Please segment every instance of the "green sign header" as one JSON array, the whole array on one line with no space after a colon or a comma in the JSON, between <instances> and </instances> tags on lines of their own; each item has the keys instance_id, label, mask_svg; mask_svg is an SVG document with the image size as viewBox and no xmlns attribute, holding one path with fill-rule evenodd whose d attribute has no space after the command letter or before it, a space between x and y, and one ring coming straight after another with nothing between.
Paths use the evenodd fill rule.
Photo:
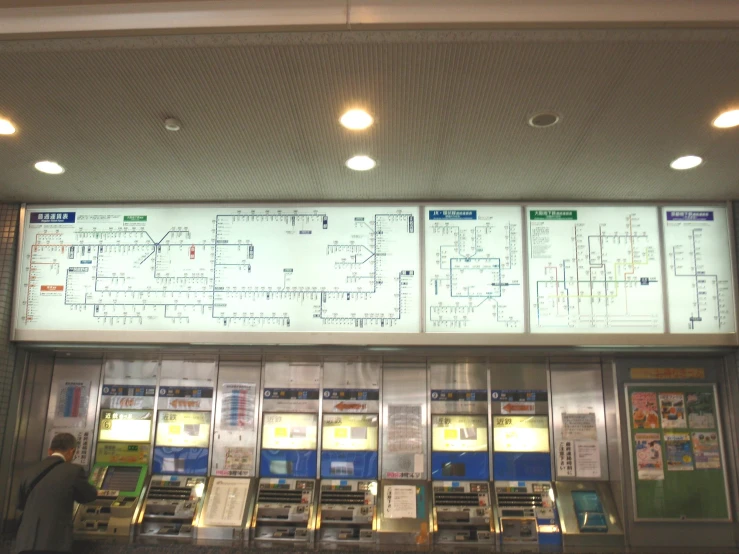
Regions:
<instances>
[{"instance_id":1,"label":"green sign header","mask_svg":"<svg viewBox=\"0 0 739 554\"><path fill-rule=\"evenodd\" d=\"M146 222L147 220L147 216L145 215L130 215L128 216L124 216L124 222Z\"/></svg>"},{"instance_id":2,"label":"green sign header","mask_svg":"<svg viewBox=\"0 0 739 554\"><path fill-rule=\"evenodd\" d=\"M530 210L530 220L577 220L577 210Z\"/></svg>"}]
</instances>

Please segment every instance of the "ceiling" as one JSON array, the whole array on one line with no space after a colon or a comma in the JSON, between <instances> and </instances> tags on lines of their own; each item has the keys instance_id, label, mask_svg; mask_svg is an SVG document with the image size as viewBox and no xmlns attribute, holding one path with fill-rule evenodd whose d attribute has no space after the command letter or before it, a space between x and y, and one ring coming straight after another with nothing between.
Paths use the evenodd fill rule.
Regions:
<instances>
[{"instance_id":1,"label":"ceiling","mask_svg":"<svg viewBox=\"0 0 739 554\"><path fill-rule=\"evenodd\" d=\"M716 200L739 199L739 128L718 131L709 123L722 109L739 106L739 29L545 30L391 31L354 31L233 34L9 41L0 42L0 114L13 120L20 130L12 137L0 137L0 200L36 202L148 201L429 200ZM365 106L377 120L367 132L349 132L336 122L345 107ZM552 109L563 115L560 125L536 130L526 124L529 114ZM342 163L359 152L377 158L378 167L366 173L351 172ZM683 154L700 154L706 162L697 169L678 173L668 167L671 160ZM41 175L32 168L35 160L55 159L68 169L62 176ZM184 128L176 133L165 131L162 121L170 115L181 119Z\"/></svg>"}]
</instances>

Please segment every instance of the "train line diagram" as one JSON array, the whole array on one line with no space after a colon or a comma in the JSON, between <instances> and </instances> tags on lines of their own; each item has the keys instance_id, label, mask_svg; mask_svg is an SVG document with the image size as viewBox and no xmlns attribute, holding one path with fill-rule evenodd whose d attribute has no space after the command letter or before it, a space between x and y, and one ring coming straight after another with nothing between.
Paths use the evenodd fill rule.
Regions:
<instances>
[{"instance_id":1,"label":"train line diagram","mask_svg":"<svg viewBox=\"0 0 739 554\"><path fill-rule=\"evenodd\" d=\"M662 290L658 215L654 207L585 207L573 209L528 208L528 228L530 312L531 331L541 333L573 332L588 333L661 333L664 329L663 288Z\"/></svg>"},{"instance_id":2,"label":"train line diagram","mask_svg":"<svg viewBox=\"0 0 739 554\"><path fill-rule=\"evenodd\" d=\"M662 211L662 218L666 257L670 323L670 331L674 333L731 333L735 332L734 302L729 234L726 209L719 207L700 208L666 207Z\"/></svg>"},{"instance_id":3,"label":"train line diagram","mask_svg":"<svg viewBox=\"0 0 739 554\"><path fill-rule=\"evenodd\" d=\"M30 208L26 221L17 322L22 329L221 331L382 331L419 332L419 240L417 208L336 207L318 208L214 207L88 207L70 210Z\"/></svg>"},{"instance_id":4,"label":"train line diagram","mask_svg":"<svg viewBox=\"0 0 739 554\"><path fill-rule=\"evenodd\" d=\"M513 206L479 206L475 208L425 208L426 225L425 230L426 327L428 331L479 333L523 332L525 328L524 313L521 207Z\"/></svg>"}]
</instances>

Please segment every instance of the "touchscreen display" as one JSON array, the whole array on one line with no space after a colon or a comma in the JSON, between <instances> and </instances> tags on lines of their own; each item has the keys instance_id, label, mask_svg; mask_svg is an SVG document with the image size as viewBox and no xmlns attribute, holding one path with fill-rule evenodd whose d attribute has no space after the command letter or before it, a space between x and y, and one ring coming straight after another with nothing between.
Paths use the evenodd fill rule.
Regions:
<instances>
[{"instance_id":1,"label":"touchscreen display","mask_svg":"<svg viewBox=\"0 0 739 554\"><path fill-rule=\"evenodd\" d=\"M211 412L193 412L159 411L156 438L156 446L173 447L184 447L207 448L209 444Z\"/></svg>"},{"instance_id":2,"label":"touchscreen display","mask_svg":"<svg viewBox=\"0 0 739 554\"><path fill-rule=\"evenodd\" d=\"M488 435L487 416L465 415L437 415L432 417L432 451L437 452L473 452L488 451Z\"/></svg>"},{"instance_id":3,"label":"touchscreen display","mask_svg":"<svg viewBox=\"0 0 739 554\"><path fill-rule=\"evenodd\" d=\"M262 448L278 450L315 450L317 446L317 414L274 413L264 414L263 425Z\"/></svg>"},{"instance_id":4,"label":"touchscreen display","mask_svg":"<svg viewBox=\"0 0 739 554\"><path fill-rule=\"evenodd\" d=\"M136 490L141 473L144 468L138 467L116 466L108 466L101 488L103 490L110 490L131 492Z\"/></svg>"},{"instance_id":5,"label":"touchscreen display","mask_svg":"<svg viewBox=\"0 0 739 554\"><path fill-rule=\"evenodd\" d=\"M376 451L378 447L378 415L344 414L326 414L323 419L322 444L323 450L344 451Z\"/></svg>"},{"instance_id":6,"label":"touchscreen display","mask_svg":"<svg viewBox=\"0 0 739 554\"><path fill-rule=\"evenodd\" d=\"M149 442L151 438L152 416L152 410L124 410L102 409L101 415L98 438L100 442L125 442L130 443L145 442Z\"/></svg>"},{"instance_id":7,"label":"touchscreen display","mask_svg":"<svg viewBox=\"0 0 739 554\"><path fill-rule=\"evenodd\" d=\"M494 416L493 421L493 446L495 452L549 452L549 429L547 416Z\"/></svg>"}]
</instances>

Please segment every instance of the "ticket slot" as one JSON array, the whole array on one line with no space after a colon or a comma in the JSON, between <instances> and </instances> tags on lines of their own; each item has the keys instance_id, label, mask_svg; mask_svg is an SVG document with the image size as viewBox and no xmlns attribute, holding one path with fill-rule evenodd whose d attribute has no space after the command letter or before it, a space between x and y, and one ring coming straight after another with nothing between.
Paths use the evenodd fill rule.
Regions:
<instances>
[{"instance_id":1,"label":"ticket slot","mask_svg":"<svg viewBox=\"0 0 739 554\"><path fill-rule=\"evenodd\" d=\"M272 541L283 542L312 542L314 537L315 517L315 480L262 478L259 483L257 497L252 526L252 539L264 544Z\"/></svg>"},{"instance_id":2,"label":"ticket slot","mask_svg":"<svg viewBox=\"0 0 739 554\"><path fill-rule=\"evenodd\" d=\"M323 480L321 484L320 499L318 512L317 525L320 541L331 543L356 543L372 545L376 544L376 503L377 481Z\"/></svg>"},{"instance_id":3,"label":"ticket slot","mask_svg":"<svg viewBox=\"0 0 739 554\"><path fill-rule=\"evenodd\" d=\"M205 478L201 477L171 476L154 476L151 481L140 520L139 538L141 542L148 544L163 542L191 542L194 538L195 523L201 508L206 482Z\"/></svg>"}]
</instances>

